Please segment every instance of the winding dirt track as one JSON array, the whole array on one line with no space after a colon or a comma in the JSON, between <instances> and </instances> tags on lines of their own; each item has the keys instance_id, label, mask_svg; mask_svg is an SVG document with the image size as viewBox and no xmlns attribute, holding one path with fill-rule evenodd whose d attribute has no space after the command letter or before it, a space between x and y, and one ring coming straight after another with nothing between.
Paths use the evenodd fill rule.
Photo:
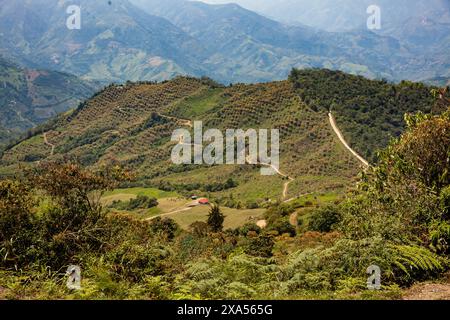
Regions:
<instances>
[{"instance_id":1,"label":"winding dirt track","mask_svg":"<svg viewBox=\"0 0 450 320\"><path fill-rule=\"evenodd\" d=\"M330 123L334 131L343 145L347 149L363 164L366 168L370 166L368 162L348 145L348 144L344 138L340 130L337 126L335 119L331 112L328 113Z\"/></svg>"},{"instance_id":2,"label":"winding dirt track","mask_svg":"<svg viewBox=\"0 0 450 320\"><path fill-rule=\"evenodd\" d=\"M289 186L295 179L286 174L282 172L276 167L272 164L260 162L254 162L250 161L249 156L246 156L246 162L249 164L257 164L270 167L279 175L283 177L289 179L283 185L282 198L283 202L287 203L302 196L287 199L288 191ZM331 112L328 113L330 124L340 141L348 151L349 151L366 167L370 166L368 162L361 156L355 151L351 148L344 138L340 130L337 126L335 119ZM171 120L180 121L184 123L182 124L193 128L192 120L178 118L157 113L160 116ZM158 217L162 217L171 215L179 212L183 212L192 209L192 207L185 207L171 212L162 214L146 219L147 221L152 220ZM44 139L46 144L52 147L52 153L53 155L54 145L50 144L47 139L45 132L44 134ZM182 137L180 137L179 144L185 144ZM291 216L291 221L296 217ZM306 194L301 196L310 195L312 193Z\"/></svg>"},{"instance_id":3,"label":"winding dirt track","mask_svg":"<svg viewBox=\"0 0 450 320\"><path fill-rule=\"evenodd\" d=\"M160 218L172 215L176 213L188 211L194 208L188 206L186 207L172 211L170 212L157 215L154 216L149 218L146 218L145 221L150 221L155 219L159 217Z\"/></svg>"},{"instance_id":4,"label":"winding dirt track","mask_svg":"<svg viewBox=\"0 0 450 320\"><path fill-rule=\"evenodd\" d=\"M47 138L47 133L43 133L44 143L49 146L51 147L51 152L50 156L53 156L55 147L55 145L49 142Z\"/></svg>"},{"instance_id":5,"label":"winding dirt track","mask_svg":"<svg viewBox=\"0 0 450 320\"><path fill-rule=\"evenodd\" d=\"M184 125L191 127L193 127L192 121L188 119L184 119L171 116L163 115L164 114L157 113L159 116L167 119L177 121L181 121L183 124Z\"/></svg>"},{"instance_id":6,"label":"winding dirt track","mask_svg":"<svg viewBox=\"0 0 450 320\"><path fill-rule=\"evenodd\" d=\"M282 199L286 201L285 202L291 201L293 199L287 200L285 200L287 196L288 192L288 188L290 183L294 181L295 179L291 177L286 174L282 173L279 169L272 164L270 164L262 162L252 162L249 160L249 156L246 156L246 162L249 164L253 165L257 164L265 166L271 167L276 173L284 178L286 178L290 181L285 182L283 186Z\"/></svg>"}]
</instances>

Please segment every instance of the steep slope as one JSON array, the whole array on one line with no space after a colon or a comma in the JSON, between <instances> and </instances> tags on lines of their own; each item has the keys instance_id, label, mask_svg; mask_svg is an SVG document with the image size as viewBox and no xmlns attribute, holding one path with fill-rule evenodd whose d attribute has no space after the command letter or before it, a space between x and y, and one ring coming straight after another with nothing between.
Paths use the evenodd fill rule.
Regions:
<instances>
[{"instance_id":1,"label":"steep slope","mask_svg":"<svg viewBox=\"0 0 450 320\"><path fill-rule=\"evenodd\" d=\"M133 0L99 1L81 0L76 3L81 6L81 30L70 30L66 27L67 9L73 2L62 0L55 4L54 0L16 1L0 0L0 53L16 60L26 66L68 72L84 78L114 81L162 80L172 78L176 75L210 76L223 83L236 82L261 82L285 79L292 67L305 68L313 67L335 69L372 78L383 78L396 80L433 78L443 76L448 72L445 47L439 47L438 53L424 60L422 56L417 57L413 46L409 47L388 34L376 34L365 29L338 34L316 30L305 26L288 26L262 16L233 4L214 6L194 1L176 0Z\"/></svg>"},{"instance_id":2,"label":"steep slope","mask_svg":"<svg viewBox=\"0 0 450 320\"><path fill-rule=\"evenodd\" d=\"M41 67L69 72L89 79L112 80L146 80L171 78L174 74L187 73L197 74L201 72L202 49L195 40L164 19L146 14L132 5L127 0L101 1L80 0L75 3L81 7L81 30L69 30L66 26L66 19L70 16L65 11L74 2L65 0L60 1L46 0L29 1L23 0L14 1L0 0L0 27L3 31L0 37L1 51L5 55L11 55L26 65L33 64Z\"/></svg>"},{"instance_id":3,"label":"steep slope","mask_svg":"<svg viewBox=\"0 0 450 320\"><path fill-rule=\"evenodd\" d=\"M367 77L376 77L395 78L395 67L409 56L407 50L393 38L380 36L366 30L337 34L320 31L304 26L288 26L264 17L233 4L219 5L210 5L196 1L176 0L165 1L161 0L131 0L137 5L146 10L148 13L164 17L200 41L209 51L211 55L205 63L208 68L216 71L213 75L219 80L231 79L235 81L246 80L269 81L275 79L285 79L291 68L297 66L305 68L312 67L325 67L363 75Z\"/></svg>"},{"instance_id":4,"label":"steep slope","mask_svg":"<svg viewBox=\"0 0 450 320\"><path fill-rule=\"evenodd\" d=\"M313 91L319 97L323 88L315 86L315 82L329 84L341 77L345 80L338 95L344 92L344 100L355 94L355 88L360 90L359 97L371 98L378 97L378 103L371 112L376 116L375 123L384 119L387 111L395 119L401 119L401 112L408 110L428 110L429 106L424 101L432 102L424 92L430 88L419 85L412 85L404 93L398 95L392 108L383 108L394 98L384 94L386 87L397 88L392 85L328 71L312 70L309 75L311 82L303 82L302 86L308 94L299 91L298 82L284 81L261 84L224 87L207 79L179 78L167 82L118 85L109 86L72 113L47 126L45 130L7 150L1 159L1 173L15 172L19 165L23 167L35 165L37 161L74 159L85 165L95 167L107 163L120 164L136 172L138 185L151 185L166 190L175 190L186 193L201 191L228 202L249 201L261 202L268 199L286 199L310 192L333 192L341 190L353 181L362 164L339 140L328 121L328 109L317 107L317 101L310 98ZM202 120L204 133L208 128L217 128L221 130L236 128L276 128L280 130L280 171L284 175L260 176L259 165L174 165L170 159L171 150L176 143L169 140L174 129L181 128L192 130L191 123L196 120ZM358 131L348 131L363 129L381 138L375 143L366 146L375 147L386 143L389 137L382 127L369 123L358 123L359 127L343 126L344 134L359 135ZM333 107L339 126L343 119L367 117L362 111ZM282 193L288 177L292 178L286 194ZM401 131L402 125L399 121L395 130ZM349 103L343 103L343 107L350 108ZM351 143L357 146L355 138Z\"/></svg>"},{"instance_id":5,"label":"steep slope","mask_svg":"<svg viewBox=\"0 0 450 320\"><path fill-rule=\"evenodd\" d=\"M9 130L4 128L5 127L0 126L0 150L2 150L5 146L15 135L15 133L13 133Z\"/></svg>"},{"instance_id":6,"label":"steep slope","mask_svg":"<svg viewBox=\"0 0 450 320\"><path fill-rule=\"evenodd\" d=\"M119 163L135 171L139 182L166 189L211 191L215 197L242 199L246 201L262 201L267 198L281 198L285 180L279 175L262 177L257 165L196 166L192 165L178 166L171 163L170 156L174 144L168 141L175 128L190 128L184 119L203 120L204 130L211 127L223 130L230 128L279 128L281 133L281 171L296 179L289 186L287 197L311 191L323 191L341 189L351 181L358 171L359 163L340 143L327 122L326 113L313 113L298 97L288 81L263 84L222 87L208 81L185 78L178 78L172 81L156 84L140 84L108 87L73 113L62 119L44 135L40 133L6 151L2 158L3 171L14 171L19 164L25 167L43 159L75 159L88 166L96 166L106 163ZM231 176L235 183L225 184Z\"/></svg>"},{"instance_id":7,"label":"steep slope","mask_svg":"<svg viewBox=\"0 0 450 320\"><path fill-rule=\"evenodd\" d=\"M293 70L290 77L300 97L315 110L322 111L332 111L338 125L342 131L347 142L361 155L372 162L376 160L376 150L385 147L392 137L398 137L405 126L404 114L408 112L415 112L419 110L429 113L442 111L439 106L435 106L434 99L431 93L432 88L420 83L415 83L404 81L399 84L394 84L383 81L374 81L336 71L324 70Z\"/></svg>"},{"instance_id":8,"label":"steep slope","mask_svg":"<svg viewBox=\"0 0 450 320\"><path fill-rule=\"evenodd\" d=\"M62 73L44 70L24 69L0 57L0 125L3 129L0 138L1 142L5 143L21 133L45 121L59 113L63 112L76 107L78 103L88 98L99 88L99 84L91 82L83 81L73 76Z\"/></svg>"}]
</instances>

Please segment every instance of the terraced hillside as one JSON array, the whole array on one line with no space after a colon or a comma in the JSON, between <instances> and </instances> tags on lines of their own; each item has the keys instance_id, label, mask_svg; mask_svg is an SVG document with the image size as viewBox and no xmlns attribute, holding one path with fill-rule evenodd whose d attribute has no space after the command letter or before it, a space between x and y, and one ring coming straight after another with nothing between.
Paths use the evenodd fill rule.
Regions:
<instances>
[{"instance_id":1,"label":"terraced hillside","mask_svg":"<svg viewBox=\"0 0 450 320\"><path fill-rule=\"evenodd\" d=\"M105 164L118 163L136 172L137 185L153 186L168 191L174 190L185 194L202 193L229 203L245 206L273 199L289 198L311 192L333 192L341 190L351 183L361 167L361 163L342 145L329 123L327 110L305 103L298 93L299 88L289 81L284 81L250 85L221 86L208 79L199 79L180 77L171 81L159 83L143 83L109 86L74 111L59 119L42 132L8 150L2 155L0 173L9 174L21 167L31 166L42 160L76 160L87 166L97 167ZM170 160L171 151L175 143L169 140L174 129L181 128L191 129L193 120L203 120L204 131L209 128L227 129L240 128L280 128L280 171L285 175L260 176L259 165L225 165L217 166L195 165L174 165ZM283 198L283 191L287 181L291 178L286 194ZM320 74L320 71L309 71L313 74ZM347 117L348 113L342 113L342 117ZM423 107L419 102L417 108ZM327 77L335 77L333 73Z\"/></svg>"}]
</instances>

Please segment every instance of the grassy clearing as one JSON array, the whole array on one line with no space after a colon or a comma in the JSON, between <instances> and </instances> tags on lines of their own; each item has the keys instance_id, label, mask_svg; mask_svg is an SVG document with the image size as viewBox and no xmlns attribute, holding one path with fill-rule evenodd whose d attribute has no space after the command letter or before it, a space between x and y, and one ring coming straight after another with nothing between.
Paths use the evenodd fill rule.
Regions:
<instances>
[{"instance_id":1,"label":"grassy clearing","mask_svg":"<svg viewBox=\"0 0 450 320\"><path fill-rule=\"evenodd\" d=\"M220 207L225 216L224 229L232 228L236 228L242 226L248 222L258 220L262 215L265 209L233 209L224 207ZM188 211L176 213L169 217L173 219L184 229L188 229L193 222L200 221L206 222L207 218L210 208L209 206L198 206Z\"/></svg>"},{"instance_id":2,"label":"grassy clearing","mask_svg":"<svg viewBox=\"0 0 450 320\"><path fill-rule=\"evenodd\" d=\"M278 175L270 176L262 176L258 168L254 166L239 167L238 165L224 165L222 166L204 167L190 171L183 172L174 174L164 177L163 181L171 183L175 185L180 184L190 184L197 183L204 185L215 182L218 183L226 181L230 176L238 184L237 187L216 192L202 192L199 195L211 198L232 198L241 202L243 206L248 202L257 202L266 199L276 200L281 198L284 184L287 181ZM154 183L159 183L156 179Z\"/></svg>"},{"instance_id":3,"label":"grassy clearing","mask_svg":"<svg viewBox=\"0 0 450 320\"><path fill-rule=\"evenodd\" d=\"M192 201L181 197L169 195L176 195L176 192L167 192L152 188L131 188L129 189L118 189L107 193L102 199L103 205L108 205L115 201L128 201L138 195L144 195L156 197L158 200L158 206L150 209L141 209L132 211L118 210L115 209L114 212L130 214L142 219L146 219L158 215L169 213L167 216L173 219L184 229L188 229L189 225L196 221L206 221L210 207L208 206L198 206L186 211L182 211L171 214L170 213L179 210L185 209ZM265 209L235 209L223 207L222 210L226 217L224 224L225 228L236 228L250 221L256 222L262 215Z\"/></svg>"},{"instance_id":4,"label":"grassy clearing","mask_svg":"<svg viewBox=\"0 0 450 320\"><path fill-rule=\"evenodd\" d=\"M225 99L222 96L223 89L219 88L214 89L204 89L200 91L200 93L187 98L182 100L173 106L172 112L180 116L187 118L194 119L212 109Z\"/></svg>"},{"instance_id":5,"label":"grassy clearing","mask_svg":"<svg viewBox=\"0 0 450 320\"><path fill-rule=\"evenodd\" d=\"M168 192L154 188L146 188L134 187L136 188L118 189L105 193L101 200L103 205L107 206L111 204L115 201L121 201L126 202L137 197L138 195L142 195L158 199L158 206L148 209L142 209L131 211L113 209L116 212L131 214L137 217L144 219L157 215L167 213L186 206L188 202L186 199L180 198L176 192Z\"/></svg>"}]
</instances>

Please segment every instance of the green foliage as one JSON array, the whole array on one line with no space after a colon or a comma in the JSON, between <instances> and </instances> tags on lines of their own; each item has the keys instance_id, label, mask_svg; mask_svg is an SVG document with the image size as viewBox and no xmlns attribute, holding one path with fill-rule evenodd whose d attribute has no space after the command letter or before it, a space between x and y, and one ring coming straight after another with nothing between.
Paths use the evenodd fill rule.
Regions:
<instances>
[{"instance_id":1,"label":"green foliage","mask_svg":"<svg viewBox=\"0 0 450 320\"><path fill-rule=\"evenodd\" d=\"M439 225L441 221L447 221L446 211L447 193L446 189L450 183L447 174L449 168L448 155L450 151L450 122L449 113L447 112L439 116L424 116L420 113L415 117L409 117L408 122L410 126L400 138L391 142L388 148L381 152L378 166L365 173L357 195L348 200L343 206L343 221L340 226L342 231L350 236L359 238L378 235L384 238L404 242L411 241L415 243L420 240L429 239L429 226L434 225Z\"/></svg>"},{"instance_id":2,"label":"green foliage","mask_svg":"<svg viewBox=\"0 0 450 320\"><path fill-rule=\"evenodd\" d=\"M394 266L404 272L401 278L411 281L412 279L419 280L434 276L445 270L448 266L449 261L434 254L425 248L415 246L398 245L391 247L395 252L393 263Z\"/></svg>"},{"instance_id":3,"label":"green foliage","mask_svg":"<svg viewBox=\"0 0 450 320\"><path fill-rule=\"evenodd\" d=\"M266 210L265 215L266 220L270 223L274 222L280 219L288 216L295 211L295 209L289 205L285 204L276 204L271 206Z\"/></svg>"},{"instance_id":4,"label":"green foliage","mask_svg":"<svg viewBox=\"0 0 450 320\"><path fill-rule=\"evenodd\" d=\"M223 223L225 218L223 214L220 209L220 207L216 205L212 205L212 206L209 213L207 223L212 232L218 232L222 231L223 227Z\"/></svg>"},{"instance_id":5,"label":"green foliage","mask_svg":"<svg viewBox=\"0 0 450 320\"><path fill-rule=\"evenodd\" d=\"M314 231L325 232L329 232L333 230L337 223L341 222L341 214L338 208L332 206L328 206L318 210L311 215L308 226L310 230Z\"/></svg>"},{"instance_id":6,"label":"green foliage","mask_svg":"<svg viewBox=\"0 0 450 320\"><path fill-rule=\"evenodd\" d=\"M149 209L158 206L158 202L156 198L143 195L137 195L137 197L125 202L120 200L114 200L110 206L110 207L115 209L132 211L138 209Z\"/></svg>"},{"instance_id":7,"label":"green foliage","mask_svg":"<svg viewBox=\"0 0 450 320\"><path fill-rule=\"evenodd\" d=\"M346 139L354 149L373 162L376 160L376 151L386 146L392 137L398 137L406 125L403 117L405 113L420 111L428 113L432 111L436 112L443 111L433 109L434 99L430 92L431 88L419 83L404 81L399 84L388 83L382 80L378 81L369 80L359 76L349 75L339 71L323 70L298 70L294 69L291 73L289 78L302 99L315 110L325 112L332 111L335 116L336 120Z\"/></svg>"},{"instance_id":8,"label":"green foliage","mask_svg":"<svg viewBox=\"0 0 450 320\"><path fill-rule=\"evenodd\" d=\"M237 230L236 230L238 234L244 236L248 235L249 232L253 232L256 234L260 234L261 232L261 228L254 223L248 223L246 224Z\"/></svg>"},{"instance_id":9,"label":"green foliage","mask_svg":"<svg viewBox=\"0 0 450 320\"><path fill-rule=\"evenodd\" d=\"M179 228L175 221L169 218L162 218L158 217L150 221L150 229L153 234L156 234L161 235L170 240L174 239L175 236Z\"/></svg>"},{"instance_id":10,"label":"green foliage","mask_svg":"<svg viewBox=\"0 0 450 320\"><path fill-rule=\"evenodd\" d=\"M102 245L101 239L105 232L100 226L105 218L100 202L100 195L109 188L114 188L120 180L127 176L118 168L114 168L97 172L86 171L74 164L59 165L55 163L47 163L33 171L28 173L28 180L21 182L2 182L1 186L0 203L1 221L0 230L4 258L1 263L8 267L12 262L16 268L22 268L28 265L41 263L49 266L55 270L75 259L80 252L87 251L98 251ZM41 208L39 215L35 214L37 201L31 196L37 191L46 201Z\"/></svg>"},{"instance_id":11,"label":"green foliage","mask_svg":"<svg viewBox=\"0 0 450 320\"><path fill-rule=\"evenodd\" d=\"M275 221L271 224L269 225L268 230L269 231L274 231L279 235L287 234L293 238L296 234L296 229L295 227L291 225L288 218L282 218Z\"/></svg>"},{"instance_id":12,"label":"green foliage","mask_svg":"<svg viewBox=\"0 0 450 320\"><path fill-rule=\"evenodd\" d=\"M255 237L251 237L248 239L248 243L245 248L245 253L254 256L261 257L265 257L269 258L274 254L272 253L274 246L275 242L273 236L266 234L262 234Z\"/></svg>"},{"instance_id":13,"label":"green foliage","mask_svg":"<svg viewBox=\"0 0 450 320\"><path fill-rule=\"evenodd\" d=\"M430 245L432 249L439 253L444 254L450 254L450 224L448 220L446 221L439 221L435 222L430 225Z\"/></svg>"},{"instance_id":14,"label":"green foliage","mask_svg":"<svg viewBox=\"0 0 450 320\"><path fill-rule=\"evenodd\" d=\"M380 155L378 165L363 172L358 185L342 204L315 209L310 206L321 206L319 199L305 198L301 201L271 204L264 213L268 226L263 231L250 222L238 230L223 231L224 216L218 206L212 206L207 224L203 222L193 223L189 231L183 231L170 219L139 220L129 215L104 211L99 198L106 191L117 187L120 182L129 180L130 175L116 166L88 170L74 164L45 163L27 174L25 180L0 180L0 288L6 288L8 297L78 298L92 299L97 298L204 299L367 298L399 298L399 287L440 276L448 269L449 213L448 148L449 112L439 116L419 115L407 117L408 128L402 137L393 141ZM60 271L74 263L83 267L83 289L77 293L67 291ZM378 265L382 272L382 290L376 294L365 292L366 270L369 265ZM293 212L308 215L311 229L323 232L308 232L298 236L288 220ZM150 195L136 198L137 207L151 203Z\"/></svg>"},{"instance_id":15,"label":"green foliage","mask_svg":"<svg viewBox=\"0 0 450 320\"><path fill-rule=\"evenodd\" d=\"M35 220L33 214L33 208L36 203L32 196L30 188L26 185L17 181L4 180L0 182L0 265L7 267L12 267L16 268L32 261L35 256L35 247L34 243L35 237Z\"/></svg>"}]
</instances>

